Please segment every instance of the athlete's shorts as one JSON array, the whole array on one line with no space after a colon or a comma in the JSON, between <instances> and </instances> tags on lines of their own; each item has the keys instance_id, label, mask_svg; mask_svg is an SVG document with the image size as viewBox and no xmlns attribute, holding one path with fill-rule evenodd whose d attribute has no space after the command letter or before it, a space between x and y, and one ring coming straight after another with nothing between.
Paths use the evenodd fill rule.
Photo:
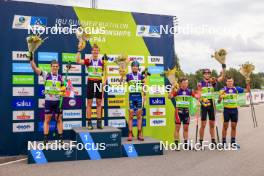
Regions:
<instances>
[{"instance_id":1,"label":"athlete's shorts","mask_svg":"<svg viewBox=\"0 0 264 176\"><path fill-rule=\"evenodd\" d=\"M231 122L238 122L238 109L236 108L224 108L224 122L229 122L231 119Z\"/></svg>"},{"instance_id":2,"label":"athlete's shorts","mask_svg":"<svg viewBox=\"0 0 264 176\"><path fill-rule=\"evenodd\" d=\"M209 99L211 105L206 107L205 106L201 106L201 119L202 121L206 121L207 119L207 115L209 116L209 120L214 121L215 121L215 112L213 104L213 100L211 99Z\"/></svg>"},{"instance_id":3,"label":"athlete's shorts","mask_svg":"<svg viewBox=\"0 0 264 176\"><path fill-rule=\"evenodd\" d=\"M88 80L87 87L87 99L94 99L92 98L102 99L102 91L100 89L102 82L101 80L96 81L90 80Z\"/></svg>"},{"instance_id":4,"label":"athlete's shorts","mask_svg":"<svg viewBox=\"0 0 264 176\"><path fill-rule=\"evenodd\" d=\"M129 109L132 110L136 111L140 109L142 109L142 97L141 93L130 93L129 96Z\"/></svg>"},{"instance_id":5,"label":"athlete's shorts","mask_svg":"<svg viewBox=\"0 0 264 176\"><path fill-rule=\"evenodd\" d=\"M51 114L53 113L58 114L59 112L61 113L59 108L60 102L61 101L52 101L46 100L45 103L45 114Z\"/></svg>"},{"instance_id":6,"label":"athlete's shorts","mask_svg":"<svg viewBox=\"0 0 264 176\"><path fill-rule=\"evenodd\" d=\"M182 122L185 126L185 124L189 124L190 120L189 109L187 108L176 108L175 113L175 123L177 124L181 124Z\"/></svg>"}]
</instances>

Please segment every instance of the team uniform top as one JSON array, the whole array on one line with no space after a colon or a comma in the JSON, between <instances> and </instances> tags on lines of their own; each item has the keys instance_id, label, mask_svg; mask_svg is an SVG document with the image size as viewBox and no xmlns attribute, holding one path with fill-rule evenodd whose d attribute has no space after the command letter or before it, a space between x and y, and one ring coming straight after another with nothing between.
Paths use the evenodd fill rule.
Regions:
<instances>
[{"instance_id":1,"label":"team uniform top","mask_svg":"<svg viewBox=\"0 0 264 176\"><path fill-rule=\"evenodd\" d=\"M240 93L244 93L244 89L240 87L235 87L231 88L225 87L220 91L224 91L225 95L223 98L224 109L225 108L231 109L233 108L237 108L238 106L238 94Z\"/></svg>"},{"instance_id":2,"label":"team uniform top","mask_svg":"<svg viewBox=\"0 0 264 176\"><path fill-rule=\"evenodd\" d=\"M88 74L88 80L96 81L101 80L102 80L103 72L104 65L102 60L100 59L95 60L93 59L89 60L91 59L85 59L84 61L84 65L86 65L86 67Z\"/></svg>"},{"instance_id":3,"label":"team uniform top","mask_svg":"<svg viewBox=\"0 0 264 176\"><path fill-rule=\"evenodd\" d=\"M130 73L126 75L126 82L128 82L128 85L131 86L131 92L129 93L140 93L142 90L142 80L144 79L143 75L138 72L136 73Z\"/></svg>"},{"instance_id":4,"label":"team uniform top","mask_svg":"<svg viewBox=\"0 0 264 176\"><path fill-rule=\"evenodd\" d=\"M54 75L56 74L49 73L45 71L41 71L40 77L41 76L42 76L44 80L45 92L45 100L52 101L59 101L60 98L61 86L63 86L63 82L62 75L58 74Z\"/></svg>"},{"instance_id":5,"label":"team uniform top","mask_svg":"<svg viewBox=\"0 0 264 176\"><path fill-rule=\"evenodd\" d=\"M188 88L184 90L180 88L181 89L179 89L175 92L173 94L174 98L175 96L176 102L176 108L190 108L191 102L191 97L195 97L195 94L193 90L189 89Z\"/></svg>"},{"instance_id":6,"label":"team uniform top","mask_svg":"<svg viewBox=\"0 0 264 176\"><path fill-rule=\"evenodd\" d=\"M202 94L201 95L202 98L213 99L214 95L214 93L213 95L216 85L217 84L212 84L211 82L207 82L204 80L200 81L198 84L198 88L201 89Z\"/></svg>"}]
</instances>

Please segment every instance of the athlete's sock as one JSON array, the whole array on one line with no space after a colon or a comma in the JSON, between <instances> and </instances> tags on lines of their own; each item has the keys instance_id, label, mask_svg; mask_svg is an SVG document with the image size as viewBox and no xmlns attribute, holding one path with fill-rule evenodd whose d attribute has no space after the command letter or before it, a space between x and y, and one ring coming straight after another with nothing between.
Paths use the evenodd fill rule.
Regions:
<instances>
[{"instance_id":1,"label":"athlete's sock","mask_svg":"<svg viewBox=\"0 0 264 176\"><path fill-rule=\"evenodd\" d=\"M236 139L237 138L233 137L231 139L231 144L236 143Z\"/></svg>"},{"instance_id":2,"label":"athlete's sock","mask_svg":"<svg viewBox=\"0 0 264 176\"><path fill-rule=\"evenodd\" d=\"M199 141L201 146L202 144L203 146L203 139L201 139Z\"/></svg>"},{"instance_id":3,"label":"athlete's sock","mask_svg":"<svg viewBox=\"0 0 264 176\"><path fill-rule=\"evenodd\" d=\"M212 138L211 141L213 144L216 144L216 140Z\"/></svg>"},{"instance_id":4,"label":"athlete's sock","mask_svg":"<svg viewBox=\"0 0 264 176\"><path fill-rule=\"evenodd\" d=\"M48 137L49 135L48 134L44 134L44 138L43 141L45 146L48 141Z\"/></svg>"},{"instance_id":5,"label":"athlete's sock","mask_svg":"<svg viewBox=\"0 0 264 176\"><path fill-rule=\"evenodd\" d=\"M226 138L222 138L222 143L223 145L226 144Z\"/></svg>"}]
</instances>

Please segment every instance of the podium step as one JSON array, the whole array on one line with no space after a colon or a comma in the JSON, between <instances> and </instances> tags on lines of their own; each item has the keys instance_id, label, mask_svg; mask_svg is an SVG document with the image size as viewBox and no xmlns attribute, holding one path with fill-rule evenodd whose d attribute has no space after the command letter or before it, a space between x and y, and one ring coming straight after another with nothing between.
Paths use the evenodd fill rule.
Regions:
<instances>
[{"instance_id":1,"label":"podium step","mask_svg":"<svg viewBox=\"0 0 264 176\"><path fill-rule=\"evenodd\" d=\"M76 148L73 144L71 149L70 146L73 141L64 141L64 145L63 146L58 143L58 141L49 141L49 144L48 142L47 147L43 148L44 146L43 141L29 141L28 146L28 164L44 164L50 162L67 161L71 161L76 160Z\"/></svg>"},{"instance_id":2,"label":"podium step","mask_svg":"<svg viewBox=\"0 0 264 176\"><path fill-rule=\"evenodd\" d=\"M144 156L163 155L163 149L160 145L160 141L157 140L150 137L144 137L144 141L139 141L135 138L134 137L133 141L127 141L127 138L125 137L123 138L122 139L122 156L125 157L133 157Z\"/></svg>"},{"instance_id":3,"label":"podium step","mask_svg":"<svg viewBox=\"0 0 264 176\"><path fill-rule=\"evenodd\" d=\"M77 150L77 160L99 160L103 158L117 158L122 156L121 139L121 130L120 130L116 128L106 126L102 129L98 129L88 130L88 129L84 127L78 128L74 128L73 130L76 134L76 139L77 143L80 143L87 147L80 150Z\"/></svg>"}]
</instances>

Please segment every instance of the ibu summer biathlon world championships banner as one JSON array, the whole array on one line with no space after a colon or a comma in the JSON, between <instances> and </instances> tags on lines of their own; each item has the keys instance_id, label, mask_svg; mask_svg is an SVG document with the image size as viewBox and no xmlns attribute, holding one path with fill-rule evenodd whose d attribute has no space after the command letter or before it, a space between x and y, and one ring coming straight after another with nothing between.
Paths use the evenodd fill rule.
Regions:
<instances>
[{"instance_id":1,"label":"ibu summer biathlon world championships banner","mask_svg":"<svg viewBox=\"0 0 264 176\"><path fill-rule=\"evenodd\" d=\"M70 72L68 77L78 91L78 95L74 99L64 99L63 116L64 136L67 140L73 138L72 127L86 126L86 82L87 74L84 67L75 63L78 42L74 33L70 32L71 28L88 27L92 33L90 41L82 53L82 58L88 57L91 52L91 45L97 43L102 55L106 53L109 57L107 65L107 79L109 85L119 84L118 66L113 62L119 54L126 54L132 60L139 60L141 72L146 66L151 74L148 78L148 85L163 85L168 84L168 80L160 75L163 71L174 67L174 38L173 33L168 32L173 26L173 16L157 15L139 13L92 9L86 8L20 2L2 1L0 5L0 34L1 42L0 53L1 57L0 62L1 81L0 95L1 99L0 110L0 154L17 154L27 152L27 140L43 140L44 105L43 80L33 72L26 57L27 51L26 37L28 36L28 27L45 27L45 33L40 36L44 38L48 37L35 53L35 60L38 66L44 70L49 71L50 67L50 61L54 59L60 62L60 74L65 74L65 66L70 60L74 67ZM168 93L156 90L147 93L144 114L144 135L165 141L173 141L174 117L174 103L167 98ZM128 103L128 93L114 90L104 95L104 124L122 129L123 136L127 135ZM55 123L53 120L50 127L51 132L55 130ZM93 118L97 114L93 105ZM162 33L160 25L164 27ZM136 127L133 133L136 134ZM127 71L131 70L128 66ZM136 117L134 122L136 126Z\"/></svg>"}]
</instances>

